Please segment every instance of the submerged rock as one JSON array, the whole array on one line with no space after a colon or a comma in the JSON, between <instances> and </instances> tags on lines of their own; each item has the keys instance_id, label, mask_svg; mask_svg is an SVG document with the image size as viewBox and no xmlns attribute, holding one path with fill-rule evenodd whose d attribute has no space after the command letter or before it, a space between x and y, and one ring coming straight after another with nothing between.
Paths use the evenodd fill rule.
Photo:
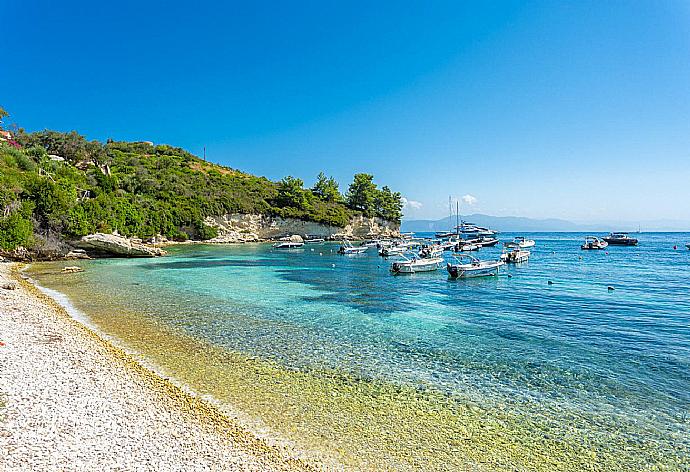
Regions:
<instances>
[{"instance_id":1,"label":"submerged rock","mask_svg":"<svg viewBox=\"0 0 690 472\"><path fill-rule=\"evenodd\" d=\"M135 242L121 236L113 234L98 233L85 236L80 240L75 243L76 246L87 251L119 257L151 257L162 256L166 254L164 250Z\"/></svg>"}]
</instances>

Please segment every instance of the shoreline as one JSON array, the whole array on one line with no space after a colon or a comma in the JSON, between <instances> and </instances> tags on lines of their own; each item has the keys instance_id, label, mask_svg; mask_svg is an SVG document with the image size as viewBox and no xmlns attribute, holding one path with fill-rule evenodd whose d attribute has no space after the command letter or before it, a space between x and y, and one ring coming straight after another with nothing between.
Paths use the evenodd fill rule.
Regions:
<instances>
[{"instance_id":1,"label":"shoreline","mask_svg":"<svg viewBox=\"0 0 690 472\"><path fill-rule=\"evenodd\" d=\"M148 469L278 470L287 471L320 469L291 453L271 445L244 428L213 405L146 367L134 357L73 316L57 301L20 275L17 264L0 263L0 279L17 283L14 290L0 289L0 342L0 359L4 367L0 371L0 467L4 470L72 470L117 468L121 470ZM98 410L103 416L89 414L92 409Z\"/></svg>"}]
</instances>

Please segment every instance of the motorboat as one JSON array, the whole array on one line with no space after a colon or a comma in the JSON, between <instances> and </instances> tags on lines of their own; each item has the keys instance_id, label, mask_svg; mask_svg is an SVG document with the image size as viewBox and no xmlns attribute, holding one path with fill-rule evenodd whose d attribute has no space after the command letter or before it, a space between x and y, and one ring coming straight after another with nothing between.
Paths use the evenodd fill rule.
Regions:
<instances>
[{"instance_id":1,"label":"motorboat","mask_svg":"<svg viewBox=\"0 0 690 472\"><path fill-rule=\"evenodd\" d=\"M608 247L608 243L605 241L594 236L586 236L584 244L580 246L582 250L601 250Z\"/></svg>"},{"instance_id":2,"label":"motorboat","mask_svg":"<svg viewBox=\"0 0 690 472\"><path fill-rule=\"evenodd\" d=\"M470 255L462 254L464 255L455 256L457 263L447 263L447 270L451 278L466 278L488 276L497 276L501 266L506 265L502 260L493 261L482 261Z\"/></svg>"},{"instance_id":3,"label":"motorboat","mask_svg":"<svg viewBox=\"0 0 690 472\"><path fill-rule=\"evenodd\" d=\"M457 252L466 252L477 251L483 247L477 244L465 242L460 242L456 245L455 250Z\"/></svg>"},{"instance_id":4,"label":"motorboat","mask_svg":"<svg viewBox=\"0 0 690 472\"><path fill-rule=\"evenodd\" d=\"M437 258L442 256L444 249L440 244L434 244L422 248L418 254L420 258Z\"/></svg>"},{"instance_id":5,"label":"motorboat","mask_svg":"<svg viewBox=\"0 0 690 472\"><path fill-rule=\"evenodd\" d=\"M519 243L511 242L513 243L504 243L504 250L501 256L501 260L507 263L518 263L527 262L530 256L530 251L525 250L521 247Z\"/></svg>"},{"instance_id":6,"label":"motorboat","mask_svg":"<svg viewBox=\"0 0 690 472\"><path fill-rule=\"evenodd\" d=\"M379 255L383 257L388 257L402 254L408 250L406 246L393 245L385 247L379 250Z\"/></svg>"},{"instance_id":7,"label":"motorboat","mask_svg":"<svg viewBox=\"0 0 690 472\"><path fill-rule=\"evenodd\" d=\"M362 254L368 250L368 246L354 246L348 241L344 241L338 250L338 253L346 255L355 254Z\"/></svg>"},{"instance_id":8,"label":"motorboat","mask_svg":"<svg viewBox=\"0 0 690 472\"><path fill-rule=\"evenodd\" d=\"M305 239L304 242L308 244L316 244L325 242L325 239L323 238L313 238L309 239Z\"/></svg>"},{"instance_id":9,"label":"motorboat","mask_svg":"<svg viewBox=\"0 0 690 472\"><path fill-rule=\"evenodd\" d=\"M420 272L426 272L438 270L444 264L444 259L440 257L417 258L417 257L408 258L403 253L399 256L403 259L392 263L390 271L394 274L410 274Z\"/></svg>"},{"instance_id":10,"label":"motorboat","mask_svg":"<svg viewBox=\"0 0 690 472\"><path fill-rule=\"evenodd\" d=\"M379 240L366 240L361 242L360 246L369 247L376 247L382 242Z\"/></svg>"},{"instance_id":11,"label":"motorboat","mask_svg":"<svg viewBox=\"0 0 690 472\"><path fill-rule=\"evenodd\" d=\"M612 232L607 236L602 239L610 245L631 246L636 246L638 243L638 239L628 236L628 233L622 232Z\"/></svg>"},{"instance_id":12,"label":"motorboat","mask_svg":"<svg viewBox=\"0 0 690 472\"><path fill-rule=\"evenodd\" d=\"M481 236L481 237L471 240L467 241L471 244L475 244L481 247L492 247L499 243L499 241L496 237L491 237Z\"/></svg>"},{"instance_id":13,"label":"motorboat","mask_svg":"<svg viewBox=\"0 0 690 472\"><path fill-rule=\"evenodd\" d=\"M277 243L276 243L271 246L275 249L294 249L303 247L304 243L303 242L291 241L282 241Z\"/></svg>"},{"instance_id":14,"label":"motorboat","mask_svg":"<svg viewBox=\"0 0 690 472\"><path fill-rule=\"evenodd\" d=\"M522 236L518 236L513 239L513 243L517 244L521 248L527 248L535 246L535 241L530 239L526 239L526 238ZM507 244L511 244L507 242L506 246L507 248Z\"/></svg>"},{"instance_id":15,"label":"motorboat","mask_svg":"<svg viewBox=\"0 0 690 472\"><path fill-rule=\"evenodd\" d=\"M494 236L499 232L488 228L479 226L473 223L462 221L456 228L456 233L468 236L472 236L476 237L483 236Z\"/></svg>"}]
</instances>

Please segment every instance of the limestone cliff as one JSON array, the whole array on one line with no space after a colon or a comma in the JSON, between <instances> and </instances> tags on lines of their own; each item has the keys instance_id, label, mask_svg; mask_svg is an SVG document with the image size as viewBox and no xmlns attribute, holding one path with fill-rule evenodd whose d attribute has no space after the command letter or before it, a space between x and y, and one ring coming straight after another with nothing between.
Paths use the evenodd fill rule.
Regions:
<instances>
[{"instance_id":1,"label":"limestone cliff","mask_svg":"<svg viewBox=\"0 0 690 472\"><path fill-rule=\"evenodd\" d=\"M399 235L399 224L387 221L380 218L369 218L361 216L353 217L348 225L344 228L290 218L284 218L253 214L228 214L226 215L206 218L204 223L218 229L218 237L207 242L225 243L230 242L245 242L275 239L294 234L304 236L306 235L328 239L359 239L379 237L393 237Z\"/></svg>"}]
</instances>

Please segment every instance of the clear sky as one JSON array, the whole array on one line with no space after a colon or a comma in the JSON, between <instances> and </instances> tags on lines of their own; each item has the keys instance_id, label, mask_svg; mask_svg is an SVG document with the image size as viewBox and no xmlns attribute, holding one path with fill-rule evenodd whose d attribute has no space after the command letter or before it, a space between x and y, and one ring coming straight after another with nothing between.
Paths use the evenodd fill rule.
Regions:
<instances>
[{"instance_id":1,"label":"clear sky","mask_svg":"<svg viewBox=\"0 0 690 472\"><path fill-rule=\"evenodd\" d=\"M148 140L180 146L200 155L205 145L210 160L274 179L291 174L311 184L320 170L336 177L344 191L354 172L373 172L376 181L401 191L408 200L407 218L435 218L447 215L448 196L465 197L460 211L535 217L558 217L580 221L676 219L690 222L690 1L419 2L188 2L0 1L0 39L4 56L0 64L0 105L11 113L11 120L28 129L77 130L91 139Z\"/></svg>"}]
</instances>

